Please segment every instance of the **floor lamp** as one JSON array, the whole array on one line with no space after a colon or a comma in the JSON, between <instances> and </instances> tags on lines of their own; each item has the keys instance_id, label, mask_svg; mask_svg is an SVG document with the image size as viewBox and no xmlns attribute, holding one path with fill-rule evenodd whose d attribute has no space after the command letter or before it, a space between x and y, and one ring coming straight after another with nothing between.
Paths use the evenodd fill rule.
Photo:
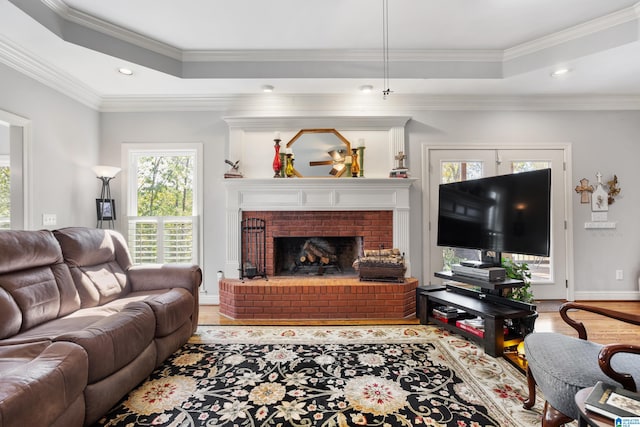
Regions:
<instances>
[{"instance_id":1,"label":"floor lamp","mask_svg":"<svg viewBox=\"0 0 640 427\"><path fill-rule=\"evenodd\" d=\"M97 177L102 183L100 198L96 200L97 217L98 219L96 228L103 228L103 222L107 222L108 228L114 228L114 222L116 218L115 201L111 198L110 181L120 172L121 168L112 166L100 165L93 167L93 170L96 174Z\"/></svg>"}]
</instances>

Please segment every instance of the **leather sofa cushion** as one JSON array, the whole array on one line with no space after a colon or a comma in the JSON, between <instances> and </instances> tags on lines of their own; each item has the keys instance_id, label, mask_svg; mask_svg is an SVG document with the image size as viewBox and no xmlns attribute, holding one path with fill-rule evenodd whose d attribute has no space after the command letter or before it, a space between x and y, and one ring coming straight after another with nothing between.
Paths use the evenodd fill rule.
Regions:
<instances>
[{"instance_id":1,"label":"leather sofa cushion","mask_svg":"<svg viewBox=\"0 0 640 427\"><path fill-rule=\"evenodd\" d=\"M97 265L111 262L116 260L114 244L110 235L105 230L76 227L54 230L54 235L61 247L65 262L71 265L80 267Z\"/></svg>"},{"instance_id":2,"label":"leather sofa cushion","mask_svg":"<svg viewBox=\"0 0 640 427\"><path fill-rule=\"evenodd\" d=\"M80 299L72 279L67 265L63 263L60 246L50 231L3 231L0 235L0 303L0 339L9 337L47 321L70 313L80 308Z\"/></svg>"},{"instance_id":3,"label":"leather sofa cushion","mask_svg":"<svg viewBox=\"0 0 640 427\"><path fill-rule=\"evenodd\" d=\"M73 405L77 405L79 397L84 402L82 396L87 383L88 362L86 353L77 345L70 343L39 342L21 345L0 346L0 376L2 383L0 390L0 426L5 427L40 426L51 425Z\"/></svg>"},{"instance_id":4,"label":"leather sofa cushion","mask_svg":"<svg viewBox=\"0 0 640 427\"><path fill-rule=\"evenodd\" d=\"M76 284L81 301L81 308L92 307L98 305L102 305L128 294L129 288L127 285L126 273L122 271L116 262L113 261L108 263L85 267L70 267L71 276Z\"/></svg>"},{"instance_id":5,"label":"leather sofa cushion","mask_svg":"<svg viewBox=\"0 0 640 427\"><path fill-rule=\"evenodd\" d=\"M89 361L89 368L88 383L94 383L114 373L135 359L153 340L155 331L155 320L153 312L149 306L142 302L132 302L126 306L119 312L104 318L81 330L69 332L57 336L54 341L67 341L75 343L84 348L87 353Z\"/></svg>"},{"instance_id":6,"label":"leather sofa cushion","mask_svg":"<svg viewBox=\"0 0 640 427\"><path fill-rule=\"evenodd\" d=\"M127 294L130 290L125 270L129 265L130 257L120 238L113 237L118 235L107 230L78 227L70 227L54 231L54 235L60 245L65 261L70 267L72 277L77 286L83 308L105 304Z\"/></svg>"},{"instance_id":7,"label":"leather sofa cushion","mask_svg":"<svg viewBox=\"0 0 640 427\"><path fill-rule=\"evenodd\" d=\"M154 313L156 321L156 328L155 335L158 337L163 337L172 333L178 329L187 322L190 322L190 318L193 311L193 297L190 292L182 288L176 288L169 291L148 297L144 300L152 309Z\"/></svg>"},{"instance_id":8,"label":"leather sofa cushion","mask_svg":"<svg viewBox=\"0 0 640 427\"><path fill-rule=\"evenodd\" d=\"M47 321L77 310L80 305L79 296L74 287L68 268L65 264L55 264L50 266L38 267L16 272L0 275L0 286L11 295L13 301L21 314L16 314L15 310L11 310L17 318L21 320L20 330L24 331Z\"/></svg>"},{"instance_id":9,"label":"leather sofa cushion","mask_svg":"<svg viewBox=\"0 0 640 427\"><path fill-rule=\"evenodd\" d=\"M2 232L0 239L0 253L2 256L0 259L0 274L16 271L45 266L62 262L62 254L59 246L51 231L46 230L38 231L21 231L7 230Z\"/></svg>"}]
</instances>

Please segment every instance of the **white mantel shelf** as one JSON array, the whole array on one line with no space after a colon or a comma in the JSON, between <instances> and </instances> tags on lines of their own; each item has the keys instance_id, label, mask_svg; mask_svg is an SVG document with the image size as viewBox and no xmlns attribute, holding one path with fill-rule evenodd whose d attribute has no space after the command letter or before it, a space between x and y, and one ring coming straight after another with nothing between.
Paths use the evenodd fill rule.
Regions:
<instances>
[{"instance_id":1,"label":"white mantel shelf","mask_svg":"<svg viewBox=\"0 0 640 427\"><path fill-rule=\"evenodd\" d=\"M410 178L389 178L385 179L351 178L297 178L239 179L225 179L225 185L227 189L227 208L233 210L386 210L409 209L409 187L417 180Z\"/></svg>"},{"instance_id":2,"label":"white mantel shelf","mask_svg":"<svg viewBox=\"0 0 640 427\"><path fill-rule=\"evenodd\" d=\"M407 266L407 276L411 275L410 239L411 235L409 224L410 187L417 179L407 178L281 178L256 179L234 178L225 180L226 194L226 216L227 224L225 277L238 278L240 234L239 234L242 211L345 211L368 210L389 210L393 212L393 245L404 253Z\"/></svg>"}]
</instances>

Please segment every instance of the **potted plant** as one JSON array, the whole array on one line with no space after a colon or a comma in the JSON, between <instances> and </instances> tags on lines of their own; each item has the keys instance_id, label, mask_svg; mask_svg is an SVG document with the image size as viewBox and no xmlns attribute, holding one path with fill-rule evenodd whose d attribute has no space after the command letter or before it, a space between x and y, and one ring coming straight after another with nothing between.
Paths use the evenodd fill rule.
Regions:
<instances>
[{"instance_id":1,"label":"potted plant","mask_svg":"<svg viewBox=\"0 0 640 427\"><path fill-rule=\"evenodd\" d=\"M510 299L530 304L535 303L531 286L531 272L527 263L518 263L509 258L502 258L501 264L505 271L506 276L512 279L521 280L525 283L522 287L512 288L505 296ZM522 318L512 319L510 327L516 332L525 336L533 331L535 327L535 321L538 317L538 313L534 311L533 313Z\"/></svg>"}]
</instances>

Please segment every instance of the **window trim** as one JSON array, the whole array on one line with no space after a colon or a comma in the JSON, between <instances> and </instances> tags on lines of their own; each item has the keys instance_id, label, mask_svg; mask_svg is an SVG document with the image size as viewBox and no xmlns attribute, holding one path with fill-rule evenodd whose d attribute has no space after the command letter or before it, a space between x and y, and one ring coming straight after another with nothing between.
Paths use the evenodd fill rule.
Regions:
<instances>
[{"instance_id":1,"label":"window trim","mask_svg":"<svg viewBox=\"0 0 640 427\"><path fill-rule=\"evenodd\" d=\"M134 168L132 162L136 153L148 155L159 155L171 153L177 155L195 153L194 199L194 205L192 215L197 218L197 232L193 234L197 242L197 256L198 264L203 265L203 208L204 204L203 177L204 172L203 163L203 142L171 142L135 143L123 142L121 150L121 165L123 165L121 185L121 193L124 199L122 205L124 209L123 221L127 221L128 216L138 216L133 214L135 205L132 201L137 199L137 183L134 176L129 172ZM121 227L129 240L128 225Z\"/></svg>"}]
</instances>

